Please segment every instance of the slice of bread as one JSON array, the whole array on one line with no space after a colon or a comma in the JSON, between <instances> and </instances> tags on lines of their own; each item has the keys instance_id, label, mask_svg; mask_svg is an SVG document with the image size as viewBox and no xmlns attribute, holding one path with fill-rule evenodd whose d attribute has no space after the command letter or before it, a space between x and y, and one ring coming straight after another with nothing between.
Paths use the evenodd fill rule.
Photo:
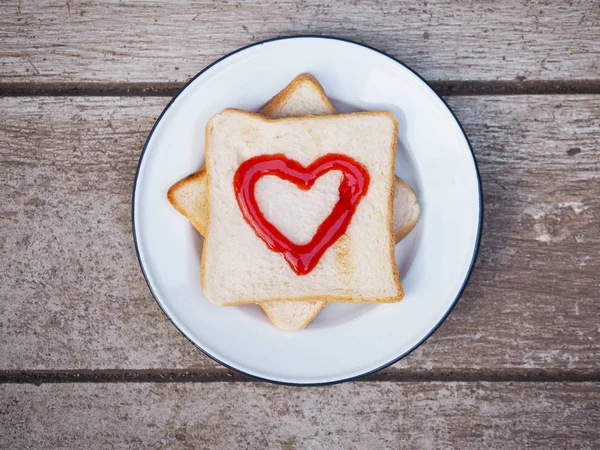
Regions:
<instances>
[{"instance_id":1,"label":"slice of bread","mask_svg":"<svg viewBox=\"0 0 600 450\"><path fill-rule=\"evenodd\" d=\"M303 73L294 78L287 86L270 100L259 110L259 114L274 119L288 117L301 117L299 116L336 114L337 111L325 93L322 87L315 77L307 73Z\"/></svg>"},{"instance_id":2,"label":"slice of bread","mask_svg":"<svg viewBox=\"0 0 600 450\"><path fill-rule=\"evenodd\" d=\"M206 164L208 176L209 218L202 259L201 281L205 295L215 304L226 306L277 300L300 301L319 299L343 302L398 302L403 295L394 258L394 238L392 232L394 165L398 129L396 116L386 111L287 118L271 120L259 115L232 109L228 109L212 117L206 127ZM302 276L296 275L281 254L270 249L243 217L234 192L233 177L241 163L257 155L280 154L306 167L318 158L331 153L339 153L351 158L366 168L370 176L368 190L358 205L343 236L326 250L313 270ZM305 207L305 215L325 218L331 209L331 202L322 196ZM306 224L298 223L283 232L293 242L301 243L312 235ZM265 177L256 186L257 199L273 197L273 184L282 181L274 177ZM338 171L323 175L324 181L319 189L334 191L339 187L341 175ZM273 222L268 209L259 204L268 221ZM290 197L289 205L300 208L298 202ZM289 194L278 191L278 199ZM277 215L281 210L273 210L271 214Z\"/></svg>"},{"instance_id":3,"label":"slice of bread","mask_svg":"<svg viewBox=\"0 0 600 450\"><path fill-rule=\"evenodd\" d=\"M278 117L333 114L337 113L318 81L311 74L300 74L279 93L260 109L259 113L268 117ZM190 220L192 224L201 234L205 236L208 216L206 193L207 187L206 172L201 170L176 183L169 191L169 199L175 208ZM265 302L259 304L274 325L283 330L296 331L306 327L328 302L316 300L314 301L292 302L281 301ZM417 223L420 211L419 205L413 190L397 176L394 188L394 209L393 226L397 242L409 233Z\"/></svg>"},{"instance_id":4,"label":"slice of bread","mask_svg":"<svg viewBox=\"0 0 600 450\"><path fill-rule=\"evenodd\" d=\"M304 329L318 314L329 302L326 301L313 300L315 301L280 301L264 302L260 304L270 321L278 328L284 331L298 331Z\"/></svg>"},{"instance_id":5,"label":"slice of bread","mask_svg":"<svg viewBox=\"0 0 600 450\"><path fill-rule=\"evenodd\" d=\"M179 181L170 188L167 195L169 200L173 207L183 215L188 218L196 230L205 237L208 220L207 181L205 168Z\"/></svg>"},{"instance_id":6,"label":"slice of bread","mask_svg":"<svg viewBox=\"0 0 600 450\"><path fill-rule=\"evenodd\" d=\"M415 226L420 216L420 206L413 190L400 178L396 177L394 185L394 210L392 224L395 237L396 244L406 237Z\"/></svg>"}]
</instances>

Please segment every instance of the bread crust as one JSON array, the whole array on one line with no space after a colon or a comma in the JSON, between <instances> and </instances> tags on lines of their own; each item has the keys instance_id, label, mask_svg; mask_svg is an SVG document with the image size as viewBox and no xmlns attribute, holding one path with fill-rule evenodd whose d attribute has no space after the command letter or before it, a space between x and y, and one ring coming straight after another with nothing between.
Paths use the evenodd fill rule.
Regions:
<instances>
[{"instance_id":1,"label":"bread crust","mask_svg":"<svg viewBox=\"0 0 600 450\"><path fill-rule=\"evenodd\" d=\"M302 83L311 83L315 89L316 88L323 103L326 104L330 114L336 114L337 110L331 102L321 85L315 77L308 73L302 73L293 79L288 85L265 104L258 112L258 114L268 117L272 117L276 115L276 113L294 92Z\"/></svg>"},{"instance_id":2,"label":"bread crust","mask_svg":"<svg viewBox=\"0 0 600 450\"><path fill-rule=\"evenodd\" d=\"M271 310L268 307L270 302L266 302L258 304L263 310L271 322L284 331L299 331L305 328L321 311L329 302L318 299L313 299L314 302L318 304L318 307L312 315L307 317L304 322L299 323L299 325L295 327L283 327L276 316L273 315ZM278 302L282 300L275 300Z\"/></svg>"},{"instance_id":3,"label":"bread crust","mask_svg":"<svg viewBox=\"0 0 600 450\"><path fill-rule=\"evenodd\" d=\"M398 230L395 234L395 242L398 243L403 239L413 230L417 223L420 216L420 206L418 202L415 202L416 206L413 210L413 213L410 220L402 229ZM406 184L403 180L396 176L395 182L402 185L406 189L411 192L416 200L416 196L414 192L407 183Z\"/></svg>"},{"instance_id":4,"label":"bread crust","mask_svg":"<svg viewBox=\"0 0 600 450\"><path fill-rule=\"evenodd\" d=\"M189 183L204 182L206 172L204 168L188 176L171 186L167 194L167 198L174 208L183 215L188 218L194 227L204 237L207 231L208 217L208 207L207 196L203 199L200 200L202 204L207 205L203 209L203 213L200 217L192 216L190 217L185 209L180 204L177 198L177 192L181 189L186 187Z\"/></svg>"},{"instance_id":5,"label":"bread crust","mask_svg":"<svg viewBox=\"0 0 600 450\"><path fill-rule=\"evenodd\" d=\"M357 303L371 302L380 303L391 303L400 301L405 296L399 277L394 254L395 241L392 222L393 216L393 183L388 196L389 205L387 221L389 232L388 258L390 259L394 279L397 291L396 295L390 297L366 299L362 297L351 296L318 296L319 300L328 302ZM398 133L398 119L388 111L369 111L365 112L355 112L343 115L357 117L386 116L393 122L393 136L388 154L391 162L389 175L393 182L395 170L395 151ZM287 117L271 119L258 114L234 108L227 108L220 114L231 113L243 115L265 123L290 122L297 122L305 119L301 117ZM211 150L210 143L214 128L213 123L214 117L209 120L206 127L205 144L206 167L209 167ZM299 297L286 297L275 299L269 299L264 301L315 301L315 296L301 296ZM202 253L201 282L203 290L206 294L205 272L206 252ZM235 302L231 302L224 305L217 303L221 306L236 306L254 303L262 303L263 301L257 302L254 298ZM326 121L339 119L340 115L325 115L323 116L315 116L314 120ZM207 193L210 199L210 171L207 171L208 183ZM209 221L205 238L210 240L211 226ZM210 200L208 209L210 215Z\"/></svg>"}]
</instances>

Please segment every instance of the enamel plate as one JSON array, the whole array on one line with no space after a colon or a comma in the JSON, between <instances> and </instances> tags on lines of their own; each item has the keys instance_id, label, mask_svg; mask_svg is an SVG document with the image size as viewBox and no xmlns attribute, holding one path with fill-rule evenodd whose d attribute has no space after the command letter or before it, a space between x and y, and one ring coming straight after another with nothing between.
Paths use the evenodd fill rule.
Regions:
<instances>
[{"instance_id":1,"label":"enamel plate","mask_svg":"<svg viewBox=\"0 0 600 450\"><path fill-rule=\"evenodd\" d=\"M400 359L418 346L439 326L459 298L473 266L479 242L482 217L482 196L478 172L470 145L458 121L445 103L418 75L395 59L373 49L343 40L319 37L292 37L267 41L241 49L221 59L198 74L165 109L152 130L140 159L133 195L133 228L139 260L148 285L161 308L177 328L202 351L219 362L242 373L270 381L294 384L315 384L339 382L374 372ZM203 294L200 283L200 269L203 239L185 218L174 209L167 200L167 191L171 185L203 166L205 126L210 117L228 107L255 111L299 74L307 71L316 77L340 112L386 110L395 114L400 122L395 172L415 190L422 209L418 225L396 248L396 261L406 296L401 302L393 304L329 304L306 329L298 332L281 332L271 324L259 306L221 307L210 303Z\"/></svg>"}]
</instances>

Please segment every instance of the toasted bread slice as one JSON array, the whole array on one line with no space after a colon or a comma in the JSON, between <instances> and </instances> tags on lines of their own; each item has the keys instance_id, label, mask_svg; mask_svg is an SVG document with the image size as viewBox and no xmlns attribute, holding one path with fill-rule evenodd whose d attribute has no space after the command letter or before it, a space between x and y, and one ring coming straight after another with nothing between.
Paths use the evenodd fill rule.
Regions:
<instances>
[{"instance_id":1,"label":"toasted bread slice","mask_svg":"<svg viewBox=\"0 0 600 450\"><path fill-rule=\"evenodd\" d=\"M314 300L312 301L280 301L264 302L260 304L270 321L278 328L284 331L298 331L304 329L319 313L328 303L327 301Z\"/></svg>"},{"instance_id":2,"label":"toasted bread slice","mask_svg":"<svg viewBox=\"0 0 600 450\"><path fill-rule=\"evenodd\" d=\"M183 215L188 218L196 230L205 237L208 220L207 183L206 171L203 169L184 178L172 186L168 192L168 198L173 207Z\"/></svg>"},{"instance_id":3,"label":"toasted bread slice","mask_svg":"<svg viewBox=\"0 0 600 450\"><path fill-rule=\"evenodd\" d=\"M396 116L386 111L380 111L322 116L295 117L270 120L260 115L232 109L227 109L211 118L206 127L206 164L208 176L209 218L202 259L201 280L204 292L210 301L221 306L228 306L277 300L300 301L319 299L342 302L397 302L404 296L394 258L394 238L392 229L395 152L398 129ZM259 155L280 154L306 167L319 157L333 153L340 153L356 161L371 174L368 189L356 209L343 236L325 251L312 271L301 276L296 274L281 254L270 249L243 217L234 192L233 177L242 162ZM286 227L275 219L287 216L280 209L263 208L260 198L284 200L280 205L292 205L294 211L301 207L294 194L280 192L273 197L274 186L284 182L276 177L268 176L262 178L256 186L255 193L266 219L277 226L288 239L300 244L310 240L320 221L314 227L297 221ZM321 194L306 205L297 217L326 217L332 208L331 198ZM337 191L341 181L341 173L334 171L321 176L313 188L322 180L319 189Z\"/></svg>"},{"instance_id":4,"label":"toasted bread slice","mask_svg":"<svg viewBox=\"0 0 600 450\"><path fill-rule=\"evenodd\" d=\"M413 190L400 178L396 177L394 185L394 198L392 226L395 237L396 244L406 237L415 226L420 215L420 206Z\"/></svg>"},{"instance_id":5,"label":"toasted bread slice","mask_svg":"<svg viewBox=\"0 0 600 450\"><path fill-rule=\"evenodd\" d=\"M337 111L325 93L322 87L315 77L310 74L304 73L295 78L281 91L270 100L259 110L259 114L274 119L288 117L298 117L302 116L336 114Z\"/></svg>"},{"instance_id":6,"label":"toasted bread slice","mask_svg":"<svg viewBox=\"0 0 600 450\"><path fill-rule=\"evenodd\" d=\"M268 117L277 117L333 114L337 113L318 81L311 74L300 74L278 94L262 107L259 113ZM208 215L206 196L206 172L202 170L187 177L176 184L169 191L169 198L174 207L191 221L192 225L203 235L205 234ZM288 302L282 301L264 302L260 305L274 325L283 330L296 331L306 327L328 302L315 300L303 302ZM409 233L417 223L420 210L415 194L406 183L396 176L394 191L394 213L393 224L397 242Z\"/></svg>"}]
</instances>

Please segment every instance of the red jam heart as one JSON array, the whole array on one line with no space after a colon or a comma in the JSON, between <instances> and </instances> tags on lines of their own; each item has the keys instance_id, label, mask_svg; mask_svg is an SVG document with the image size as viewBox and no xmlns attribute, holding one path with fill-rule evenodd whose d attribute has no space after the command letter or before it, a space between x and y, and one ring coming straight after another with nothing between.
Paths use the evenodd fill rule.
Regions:
<instances>
[{"instance_id":1,"label":"red jam heart","mask_svg":"<svg viewBox=\"0 0 600 450\"><path fill-rule=\"evenodd\" d=\"M281 253L297 275L306 275L312 271L324 253L346 230L359 202L367 192L370 179L367 169L352 158L339 154L328 154L316 160L306 167L294 160L289 159L282 154L255 156L242 163L235 173L233 182L237 201L243 216L247 222L272 251ZM267 175L273 175L292 183L302 190L309 190L318 178L332 170L339 170L343 176L339 189L339 199L329 216L321 223L311 241L301 245L295 244L283 235L272 223L267 220L258 206L255 196L255 186L260 178Z\"/></svg>"}]
</instances>

